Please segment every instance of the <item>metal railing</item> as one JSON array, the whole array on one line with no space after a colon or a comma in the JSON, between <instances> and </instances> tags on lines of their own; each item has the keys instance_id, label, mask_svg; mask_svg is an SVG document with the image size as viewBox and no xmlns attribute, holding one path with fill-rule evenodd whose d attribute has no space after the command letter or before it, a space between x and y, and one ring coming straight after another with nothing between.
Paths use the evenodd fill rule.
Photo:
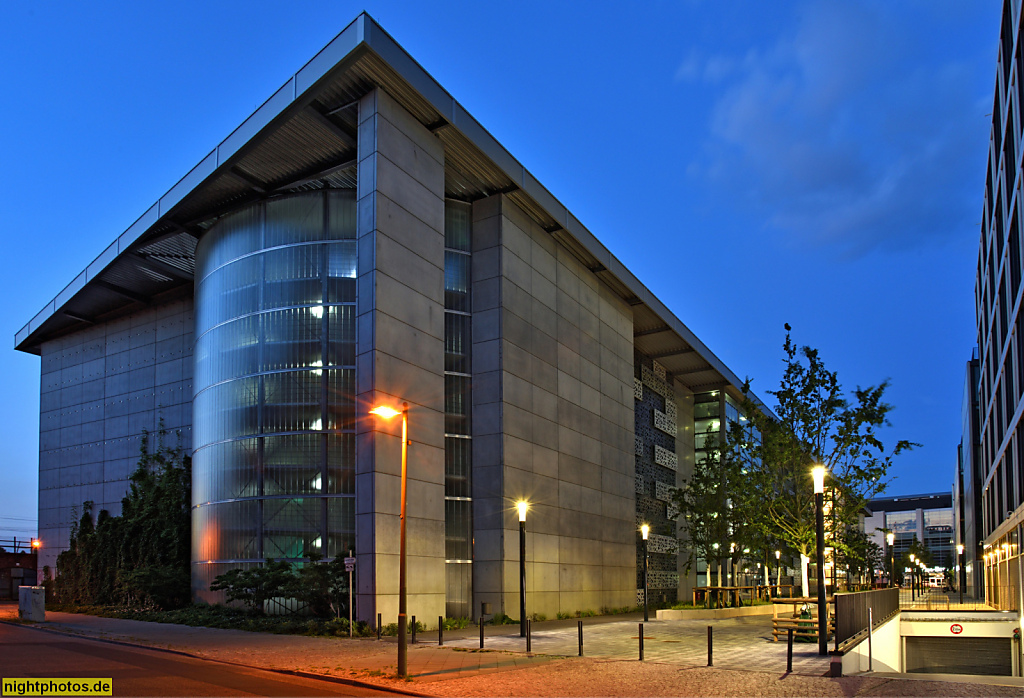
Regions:
<instances>
[{"instance_id":1,"label":"metal railing","mask_svg":"<svg viewBox=\"0 0 1024 698\"><path fill-rule=\"evenodd\" d=\"M1016 586L990 586L981 593L987 593L987 598L983 596L975 596L965 592L962 596L959 592L925 587L921 590L912 590L908 587L900 589L900 608L904 610L931 611L959 610L972 611L1018 610L1019 594Z\"/></svg>"},{"instance_id":2,"label":"metal railing","mask_svg":"<svg viewBox=\"0 0 1024 698\"><path fill-rule=\"evenodd\" d=\"M869 610L876 626L897 612L901 606L900 589L893 588L847 593L839 593L835 595L835 631L837 644L841 643L869 627Z\"/></svg>"}]
</instances>

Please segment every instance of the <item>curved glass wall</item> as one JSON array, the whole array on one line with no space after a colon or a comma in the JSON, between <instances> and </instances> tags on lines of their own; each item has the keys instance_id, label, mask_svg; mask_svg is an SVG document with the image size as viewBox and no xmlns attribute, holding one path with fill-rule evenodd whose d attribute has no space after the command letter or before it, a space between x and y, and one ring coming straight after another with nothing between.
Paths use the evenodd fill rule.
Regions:
<instances>
[{"instance_id":1,"label":"curved glass wall","mask_svg":"<svg viewBox=\"0 0 1024 698\"><path fill-rule=\"evenodd\" d=\"M203 236L196 251L193 495L193 587L202 595L217 574L269 558L300 560L312 551L330 558L354 548L354 358L355 350L356 218L354 190L330 190L296 195L253 204L222 219Z\"/></svg>"}]
</instances>

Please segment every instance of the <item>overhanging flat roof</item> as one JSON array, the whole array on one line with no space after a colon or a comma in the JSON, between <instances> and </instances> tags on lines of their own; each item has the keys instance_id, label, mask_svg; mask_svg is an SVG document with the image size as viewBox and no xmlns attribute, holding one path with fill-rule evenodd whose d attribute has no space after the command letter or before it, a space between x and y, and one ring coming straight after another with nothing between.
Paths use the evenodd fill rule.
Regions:
<instances>
[{"instance_id":1,"label":"overhanging flat roof","mask_svg":"<svg viewBox=\"0 0 1024 698\"><path fill-rule=\"evenodd\" d=\"M445 144L445 196L470 201L499 193L506 194L633 308L636 347L664 365L669 373L696 392L723 389L739 398L742 382L667 308L607 248L366 13L362 13L118 237L15 335L15 349L39 355L43 342L192 289L195 247L199 237L219 216L242 205L279 193L355 185L357 100L376 86L385 90Z\"/></svg>"}]
</instances>

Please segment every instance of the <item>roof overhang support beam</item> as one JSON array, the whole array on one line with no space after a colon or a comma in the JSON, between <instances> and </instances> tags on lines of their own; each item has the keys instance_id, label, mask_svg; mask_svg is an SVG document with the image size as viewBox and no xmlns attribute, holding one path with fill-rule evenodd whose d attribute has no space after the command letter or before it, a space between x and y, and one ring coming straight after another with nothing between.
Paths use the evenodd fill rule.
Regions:
<instances>
[{"instance_id":1,"label":"roof overhang support beam","mask_svg":"<svg viewBox=\"0 0 1024 698\"><path fill-rule=\"evenodd\" d=\"M701 367L688 369L687 370L677 371L671 372L674 377L677 377L694 374L705 372L714 369L709 365Z\"/></svg>"},{"instance_id":2,"label":"roof overhang support beam","mask_svg":"<svg viewBox=\"0 0 1024 698\"><path fill-rule=\"evenodd\" d=\"M166 276L189 282L194 281L193 276L186 271L146 255L136 254L136 259L139 264Z\"/></svg>"},{"instance_id":3,"label":"roof overhang support beam","mask_svg":"<svg viewBox=\"0 0 1024 698\"><path fill-rule=\"evenodd\" d=\"M634 338L647 336L661 333L671 331L671 328L667 325L662 325L658 327L645 330L637 331L633 333Z\"/></svg>"},{"instance_id":4,"label":"roof overhang support beam","mask_svg":"<svg viewBox=\"0 0 1024 698\"><path fill-rule=\"evenodd\" d=\"M85 323L91 325L95 325L95 320L86 317L75 313L72 311L66 310L62 311L65 316L73 320Z\"/></svg>"},{"instance_id":5,"label":"roof overhang support beam","mask_svg":"<svg viewBox=\"0 0 1024 698\"><path fill-rule=\"evenodd\" d=\"M128 300L146 305L150 304L150 299L144 295L133 292L120 286L101 279L97 279L92 282L94 285L112 292Z\"/></svg>"},{"instance_id":6,"label":"roof overhang support beam","mask_svg":"<svg viewBox=\"0 0 1024 698\"><path fill-rule=\"evenodd\" d=\"M230 168L231 173L248 184L252 189L258 193L263 194L267 193L266 184L249 175L236 166Z\"/></svg>"},{"instance_id":7,"label":"roof overhang support beam","mask_svg":"<svg viewBox=\"0 0 1024 698\"><path fill-rule=\"evenodd\" d=\"M354 147L356 144L356 134L336 123L326 116L312 107L308 107L305 112L347 146L345 147Z\"/></svg>"},{"instance_id":8,"label":"roof overhang support beam","mask_svg":"<svg viewBox=\"0 0 1024 698\"><path fill-rule=\"evenodd\" d=\"M676 349L668 351L665 351L653 354L647 354L652 359L658 359L694 353L696 349L690 348L684 349Z\"/></svg>"},{"instance_id":9,"label":"roof overhang support beam","mask_svg":"<svg viewBox=\"0 0 1024 698\"><path fill-rule=\"evenodd\" d=\"M325 169L321 169L316 172L303 175L299 178L276 186L268 193L276 193L286 189L292 188L320 180L340 171L357 166L357 160L351 159Z\"/></svg>"}]
</instances>

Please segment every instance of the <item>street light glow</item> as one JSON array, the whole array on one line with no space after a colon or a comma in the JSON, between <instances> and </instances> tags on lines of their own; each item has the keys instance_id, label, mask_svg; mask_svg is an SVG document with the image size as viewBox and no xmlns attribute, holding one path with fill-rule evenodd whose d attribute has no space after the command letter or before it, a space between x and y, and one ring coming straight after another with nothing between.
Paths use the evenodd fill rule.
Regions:
<instances>
[{"instance_id":1,"label":"street light glow","mask_svg":"<svg viewBox=\"0 0 1024 698\"><path fill-rule=\"evenodd\" d=\"M957 554L962 555L964 551L964 545L962 544L957 544Z\"/></svg>"},{"instance_id":2,"label":"street light glow","mask_svg":"<svg viewBox=\"0 0 1024 698\"><path fill-rule=\"evenodd\" d=\"M641 527L642 540L648 540L648 537L650 529L649 525L645 523Z\"/></svg>"},{"instance_id":3,"label":"street light glow","mask_svg":"<svg viewBox=\"0 0 1024 698\"><path fill-rule=\"evenodd\" d=\"M780 550L776 550L775 552L775 556L778 561L781 557L781 552Z\"/></svg>"},{"instance_id":4,"label":"street light glow","mask_svg":"<svg viewBox=\"0 0 1024 698\"><path fill-rule=\"evenodd\" d=\"M890 532L886 534L886 539L889 546L893 546L895 539L895 534L896 533Z\"/></svg>"},{"instance_id":5,"label":"street light glow","mask_svg":"<svg viewBox=\"0 0 1024 698\"><path fill-rule=\"evenodd\" d=\"M369 412L385 419L390 419L401 414L401 412L387 405L380 405L371 410Z\"/></svg>"},{"instance_id":6,"label":"street light glow","mask_svg":"<svg viewBox=\"0 0 1024 698\"><path fill-rule=\"evenodd\" d=\"M524 523L526 520L526 515L529 507L529 503L521 500L516 503L516 506L518 511L519 521Z\"/></svg>"},{"instance_id":7,"label":"street light glow","mask_svg":"<svg viewBox=\"0 0 1024 698\"><path fill-rule=\"evenodd\" d=\"M812 470L812 476L814 483L814 494L820 494L824 493L824 480L826 472L825 466L821 465L816 465Z\"/></svg>"}]
</instances>

